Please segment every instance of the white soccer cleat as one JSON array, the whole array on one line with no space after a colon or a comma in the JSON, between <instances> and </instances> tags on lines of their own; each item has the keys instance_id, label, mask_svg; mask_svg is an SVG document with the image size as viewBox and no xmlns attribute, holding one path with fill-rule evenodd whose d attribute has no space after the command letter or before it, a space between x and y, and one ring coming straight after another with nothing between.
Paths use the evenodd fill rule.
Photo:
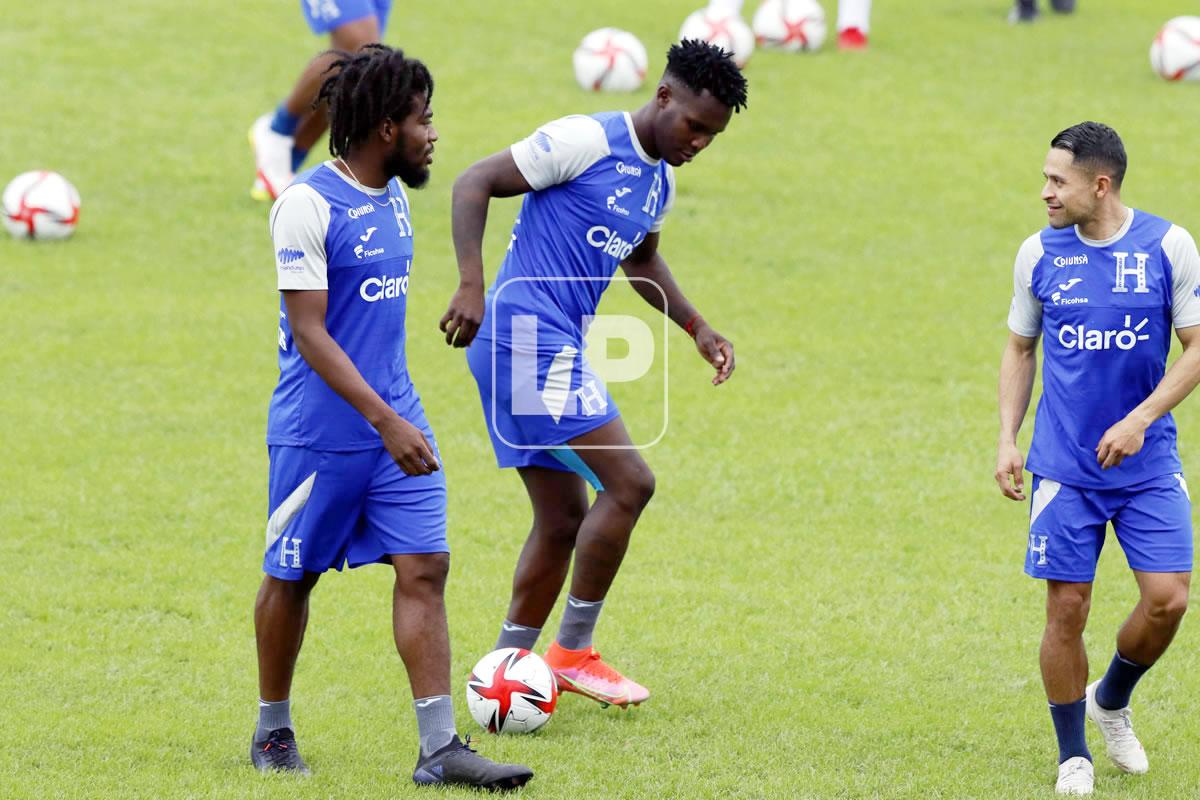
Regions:
<instances>
[{"instance_id":1,"label":"white soccer cleat","mask_svg":"<svg viewBox=\"0 0 1200 800\"><path fill-rule=\"evenodd\" d=\"M1108 710L1100 707L1096 701L1095 696L1099 680L1086 687L1086 714L1099 728L1106 743L1106 751L1108 756L1121 771L1131 774L1145 774L1148 770L1148 759L1143 747L1134 732L1131 721L1131 712L1129 707L1115 710Z\"/></svg>"},{"instance_id":2,"label":"white soccer cleat","mask_svg":"<svg viewBox=\"0 0 1200 800\"><path fill-rule=\"evenodd\" d=\"M1055 790L1057 794L1072 795L1088 795L1093 793L1094 783L1094 770L1092 762L1081 756L1076 756L1065 761L1059 765Z\"/></svg>"},{"instance_id":3,"label":"white soccer cleat","mask_svg":"<svg viewBox=\"0 0 1200 800\"><path fill-rule=\"evenodd\" d=\"M252 126L249 137L254 151L257 179L261 181L269 197L274 200L293 181L294 175L292 168L292 153L295 137L279 134L271 129L271 114L265 114L257 119Z\"/></svg>"}]
</instances>

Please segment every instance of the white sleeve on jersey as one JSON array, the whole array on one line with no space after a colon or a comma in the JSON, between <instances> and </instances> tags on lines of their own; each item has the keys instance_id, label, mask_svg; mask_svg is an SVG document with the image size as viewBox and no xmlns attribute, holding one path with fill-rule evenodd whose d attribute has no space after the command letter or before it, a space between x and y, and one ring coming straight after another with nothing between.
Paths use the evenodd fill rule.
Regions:
<instances>
[{"instance_id":1,"label":"white sleeve on jersey","mask_svg":"<svg viewBox=\"0 0 1200 800\"><path fill-rule=\"evenodd\" d=\"M317 191L307 184L297 184L286 189L274 204L270 216L270 229L274 246L279 290L328 290L326 249L325 240L330 220L330 205Z\"/></svg>"},{"instance_id":2,"label":"white sleeve on jersey","mask_svg":"<svg viewBox=\"0 0 1200 800\"><path fill-rule=\"evenodd\" d=\"M531 187L536 191L573 180L600 159L609 155L610 150L603 126L590 116L571 115L550 122L540 127L529 137L511 146L510 151L519 170Z\"/></svg>"},{"instance_id":3,"label":"white sleeve on jersey","mask_svg":"<svg viewBox=\"0 0 1200 800\"><path fill-rule=\"evenodd\" d=\"M1197 294L1200 290L1200 259L1195 242L1187 230L1173 224L1162 240L1163 250L1172 267L1173 282L1172 293L1172 323L1175 328L1182 328L1200 325L1200 298Z\"/></svg>"},{"instance_id":4,"label":"white sleeve on jersey","mask_svg":"<svg viewBox=\"0 0 1200 800\"><path fill-rule=\"evenodd\" d=\"M667 182L667 194L666 201L660 210L655 220L650 229L650 233L657 233L662 229L666 216L673 207L675 199L675 194L676 186L674 172L673 168L668 164L666 168Z\"/></svg>"},{"instance_id":5,"label":"white sleeve on jersey","mask_svg":"<svg viewBox=\"0 0 1200 800\"><path fill-rule=\"evenodd\" d=\"M1026 239L1019 249L1014 266L1014 291L1008 319L1008 328L1019 336L1034 338L1040 334L1042 327L1042 304L1034 295L1031 288L1032 274L1034 268L1044 253L1039 232Z\"/></svg>"}]
</instances>

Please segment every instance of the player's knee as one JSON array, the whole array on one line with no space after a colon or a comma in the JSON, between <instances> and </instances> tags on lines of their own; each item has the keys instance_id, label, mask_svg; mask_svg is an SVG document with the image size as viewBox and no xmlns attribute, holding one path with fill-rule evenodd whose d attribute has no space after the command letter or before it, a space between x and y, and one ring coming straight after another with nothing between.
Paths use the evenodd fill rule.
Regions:
<instances>
[{"instance_id":1,"label":"player's knee","mask_svg":"<svg viewBox=\"0 0 1200 800\"><path fill-rule=\"evenodd\" d=\"M1076 591L1052 591L1047 604L1047 627L1066 636L1072 637L1081 634L1085 626L1090 608L1090 594Z\"/></svg>"},{"instance_id":2,"label":"player's knee","mask_svg":"<svg viewBox=\"0 0 1200 800\"><path fill-rule=\"evenodd\" d=\"M1163 627L1173 627L1179 624L1188 608L1188 589L1182 588L1173 592L1161 594L1151 598L1147 606L1147 615L1154 624Z\"/></svg>"},{"instance_id":3,"label":"player's knee","mask_svg":"<svg viewBox=\"0 0 1200 800\"><path fill-rule=\"evenodd\" d=\"M450 559L448 553L437 553L408 556L398 556L393 559L396 572L396 580L395 589L397 593L406 595L435 593L440 594L444 589L448 575Z\"/></svg>"},{"instance_id":4,"label":"player's knee","mask_svg":"<svg viewBox=\"0 0 1200 800\"><path fill-rule=\"evenodd\" d=\"M648 466L640 462L636 467L625 472L615 484L611 486L606 485L605 489L613 493L613 498L632 510L640 512L649 502L653 496L656 486L655 476Z\"/></svg>"},{"instance_id":5,"label":"player's knee","mask_svg":"<svg viewBox=\"0 0 1200 800\"><path fill-rule=\"evenodd\" d=\"M587 510L585 504L569 503L555 509L551 512L536 516L534 528L535 534L542 539L558 544L573 545Z\"/></svg>"}]
</instances>

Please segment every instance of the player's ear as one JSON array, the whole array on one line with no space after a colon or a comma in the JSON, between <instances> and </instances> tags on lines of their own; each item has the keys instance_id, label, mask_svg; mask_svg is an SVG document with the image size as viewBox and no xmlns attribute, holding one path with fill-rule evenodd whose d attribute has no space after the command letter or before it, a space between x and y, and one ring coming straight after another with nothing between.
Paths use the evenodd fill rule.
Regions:
<instances>
[{"instance_id":1,"label":"player's ear","mask_svg":"<svg viewBox=\"0 0 1200 800\"><path fill-rule=\"evenodd\" d=\"M1112 182L1109 176L1102 174L1098 174L1095 178L1095 184L1094 189L1098 198L1103 198L1112 190Z\"/></svg>"},{"instance_id":2,"label":"player's ear","mask_svg":"<svg viewBox=\"0 0 1200 800\"><path fill-rule=\"evenodd\" d=\"M669 104L673 94L670 84L664 81L659 84L656 93L656 101L658 109L664 109Z\"/></svg>"},{"instance_id":3,"label":"player's ear","mask_svg":"<svg viewBox=\"0 0 1200 800\"><path fill-rule=\"evenodd\" d=\"M391 144L394 140L396 133L396 124L389 118L385 118L380 125L379 132L381 137L385 143Z\"/></svg>"}]
</instances>

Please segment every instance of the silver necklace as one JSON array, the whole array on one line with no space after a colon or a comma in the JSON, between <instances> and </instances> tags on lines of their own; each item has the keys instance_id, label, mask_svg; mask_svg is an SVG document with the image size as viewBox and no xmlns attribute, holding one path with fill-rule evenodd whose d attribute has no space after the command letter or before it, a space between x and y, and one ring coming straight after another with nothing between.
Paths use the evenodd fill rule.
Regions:
<instances>
[{"instance_id":1,"label":"silver necklace","mask_svg":"<svg viewBox=\"0 0 1200 800\"><path fill-rule=\"evenodd\" d=\"M340 163L359 186L361 191L373 204L382 209L387 209L392 206L390 190L390 184L385 186L387 200L385 204L379 205L376 201L374 196L364 190L365 185L357 177L343 158L338 157L336 162Z\"/></svg>"}]
</instances>

